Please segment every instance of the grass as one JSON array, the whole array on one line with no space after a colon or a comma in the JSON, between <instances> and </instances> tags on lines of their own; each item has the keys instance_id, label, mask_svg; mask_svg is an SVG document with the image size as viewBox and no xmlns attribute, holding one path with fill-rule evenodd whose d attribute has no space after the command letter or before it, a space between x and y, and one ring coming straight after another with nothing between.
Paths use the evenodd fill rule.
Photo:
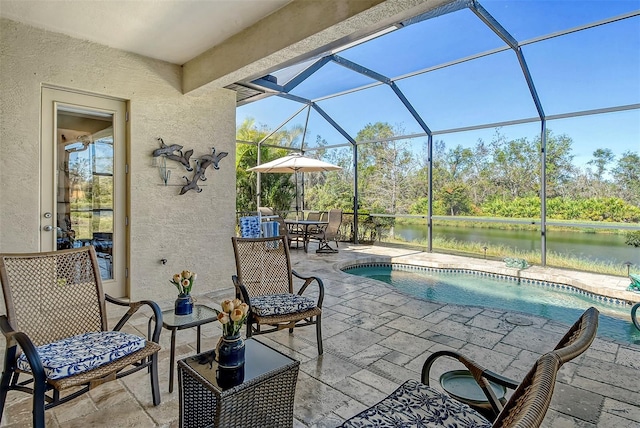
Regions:
<instances>
[{"instance_id":1,"label":"grass","mask_svg":"<svg viewBox=\"0 0 640 428\"><path fill-rule=\"evenodd\" d=\"M446 238L434 237L433 242L433 249L448 252L475 257L484 257L486 248L486 257L493 259L501 259L505 257L523 258L531 265L539 265L541 260L541 255L540 251L525 251L502 245L492 245ZM627 276L627 270L626 266L609 262L596 261L584 259L556 253L551 251L547 251L547 257L546 261L548 266L625 277ZM410 243L396 237L395 239L386 238L381 240L384 242L399 244L410 244L414 245L427 246L426 240L417 242L415 241Z\"/></svg>"},{"instance_id":2,"label":"grass","mask_svg":"<svg viewBox=\"0 0 640 428\"><path fill-rule=\"evenodd\" d=\"M574 221L549 219L548 221L561 224L547 225L547 229L555 231L569 231L573 233L608 234L624 234L628 232L622 229L597 228L592 226L607 224L607 226L618 225L623 225L628 226L628 223L602 222L576 220ZM497 219L494 217L474 217L469 220L446 221L440 220L434 220L432 225L459 228L493 229L510 230L539 230L541 225L500 223L486 222L481 220ZM421 225L425 225L425 219L407 218L396 218L396 224L404 224L409 225L414 224ZM570 225L562 225L561 223L581 224L581 227ZM539 221L539 219L518 219L521 220Z\"/></svg>"}]
</instances>

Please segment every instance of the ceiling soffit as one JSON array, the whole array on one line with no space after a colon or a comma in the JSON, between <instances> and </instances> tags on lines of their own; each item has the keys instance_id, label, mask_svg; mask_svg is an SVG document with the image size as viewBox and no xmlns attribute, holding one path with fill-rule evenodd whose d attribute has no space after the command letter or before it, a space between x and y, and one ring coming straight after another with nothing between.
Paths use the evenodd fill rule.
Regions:
<instances>
[{"instance_id":1,"label":"ceiling soffit","mask_svg":"<svg viewBox=\"0 0 640 428\"><path fill-rule=\"evenodd\" d=\"M334 48L374 33L383 28L451 2L451 0L343 0L308 1L295 0L252 26L233 36L183 65L183 93L188 93L204 86L224 87L233 83L251 80L279 68L326 52Z\"/></svg>"}]
</instances>

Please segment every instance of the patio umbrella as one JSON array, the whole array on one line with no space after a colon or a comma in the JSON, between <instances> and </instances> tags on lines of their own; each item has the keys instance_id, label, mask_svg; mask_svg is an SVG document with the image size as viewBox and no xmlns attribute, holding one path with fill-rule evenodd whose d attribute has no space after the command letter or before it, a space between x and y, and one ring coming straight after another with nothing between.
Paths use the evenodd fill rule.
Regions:
<instances>
[{"instance_id":1,"label":"patio umbrella","mask_svg":"<svg viewBox=\"0 0 640 428\"><path fill-rule=\"evenodd\" d=\"M248 171L267 173L293 173L295 182L296 194L296 217L299 210L297 184L297 172L307 172L330 171L343 169L339 166L335 165L312 158L306 157L299 153L293 153L283 157L248 169Z\"/></svg>"}]
</instances>

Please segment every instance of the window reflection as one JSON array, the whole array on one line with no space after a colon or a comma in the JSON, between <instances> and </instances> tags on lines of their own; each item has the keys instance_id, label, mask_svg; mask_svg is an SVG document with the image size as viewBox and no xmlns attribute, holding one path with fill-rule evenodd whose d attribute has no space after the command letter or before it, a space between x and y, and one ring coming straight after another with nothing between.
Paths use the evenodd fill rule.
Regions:
<instances>
[{"instance_id":1,"label":"window reflection","mask_svg":"<svg viewBox=\"0 0 640 428\"><path fill-rule=\"evenodd\" d=\"M59 109L57 117L57 154L58 158L57 217L57 250L90 245L95 246L103 279L113 279L113 199L114 195L113 168L114 160L112 115L69 109Z\"/></svg>"}]
</instances>

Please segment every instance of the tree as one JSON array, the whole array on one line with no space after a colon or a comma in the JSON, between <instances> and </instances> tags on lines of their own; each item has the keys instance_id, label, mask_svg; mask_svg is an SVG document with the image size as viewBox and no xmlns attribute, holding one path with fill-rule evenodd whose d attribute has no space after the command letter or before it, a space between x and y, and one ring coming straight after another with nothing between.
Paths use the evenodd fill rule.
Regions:
<instances>
[{"instance_id":1,"label":"tree","mask_svg":"<svg viewBox=\"0 0 640 428\"><path fill-rule=\"evenodd\" d=\"M524 137L508 141L498 130L496 138L489 145L492 160L489 165L493 173L494 181L502 192L502 197L509 199L534 195L538 194L540 186L539 182L540 158L538 145L529 141Z\"/></svg>"},{"instance_id":2,"label":"tree","mask_svg":"<svg viewBox=\"0 0 640 428\"><path fill-rule=\"evenodd\" d=\"M628 202L640 207L640 156L637 152L628 151L624 152L611 172L614 179L614 184L618 190L617 194Z\"/></svg>"},{"instance_id":3,"label":"tree","mask_svg":"<svg viewBox=\"0 0 640 428\"><path fill-rule=\"evenodd\" d=\"M573 163L574 156L571 154L573 142L571 138L564 134L555 136L551 130L547 130L546 149L546 173L547 197L551 198L557 196L571 196L566 193L567 186L575 177L577 170Z\"/></svg>"},{"instance_id":4,"label":"tree","mask_svg":"<svg viewBox=\"0 0 640 428\"><path fill-rule=\"evenodd\" d=\"M462 183L458 182L444 188L438 192L438 198L443 205L448 210L447 214L452 216L459 215L471 214L472 210L472 206L467 186Z\"/></svg>"},{"instance_id":5,"label":"tree","mask_svg":"<svg viewBox=\"0 0 640 428\"><path fill-rule=\"evenodd\" d=\"M390 124L378 122L374 124L367 124L356 136L356 141L366 141L375 140L379 142L362 144L358 146L358 163L360 190L360 199L363 208L376 212L382 212L395 214L409 211L409 203L401 197L402 190L410 185L409 177L414 169L414 163L406 143L398 141L392 138L397 134L403 134L402 130L393 129Z\"/></svg>"},{"instance_id":6,"label":"tree","mask_svg":"<svg viewBox=\"0 0 640 428\"><path fill-rule=\"evenodd\" d=\"M305 181L305 205L316 210L327 210L333 208L341 208L344 210L353 210L353 163L352 159L353 155L352 148L341 148L323 150L313 153L322 157L324 161L340 166L341 170L328 172L306 173L305 178L310 178Z\"/></svg>"},{"instance_id":7,"label":"tree","mask_svg":"<svg viewBox=\"0 0 640 428\"><path fill-rule=\"evenodd\" d=\"M256 185L257 181L256 173L247 171L247 169L257 165L258 142L264 139L270 132L266 127L258 128L253 118L247 118L239 127L236 134L236 138L241 141L254 143L237 144L236 157L236 210L241 211L256 211L257 193ZM261 205L273 207L277 211L288 211L295 196L295 186L292 180L292 174L261 174ZM295 127L293 132L287 131L282 131L271 136L268 141L284 146L290 146L297 138L298 132ZM284 156L290 152L284 149L278 149L261 145L260 152L262 163Z\"/></svg>"},{"instance_id":8,"label":"tree","mask_svg":"<svg viewBox=\"0 0 640 428\"><path fill-rule=\"evenodd\" d=\"M608 148L604 149L599 148L593 152L593 159L586 163L589 165L594 165L596 169L595 174L595 178L599 181L603 181L603 176L606 170L608 164L610 164L615 158L612 151Z\"/></svg>"},{"instance_id":9,"label":"tree","mask_svg":"<svg viewBox=\"0 0 640 428\"><path fill-rule=\"evenodd\" d=\"M438 208L442 207L445 215L462 215L471 213L472 209L472 202L469 193L469 188L466 183L473 182L473 173L471 170L473 166L473 150L459 145L449 150L445 150L445 146L442 142L434 147L438 157L434 156L434 171L433 175L434 181L434 202L438 202Z\"/></svg>"}]
</instances>

